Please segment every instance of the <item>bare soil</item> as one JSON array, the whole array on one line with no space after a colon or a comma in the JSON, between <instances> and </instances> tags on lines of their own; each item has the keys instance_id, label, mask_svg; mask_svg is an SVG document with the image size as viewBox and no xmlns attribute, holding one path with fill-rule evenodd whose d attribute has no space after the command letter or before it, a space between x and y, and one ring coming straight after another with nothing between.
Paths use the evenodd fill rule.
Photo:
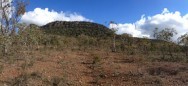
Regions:
<instances>
[{"instance_id":1,"label":"bare soil","mask_svg":"<svg viewBox=\"0 0 188 86\"><path fill-rule=\"evenodd\" d=\"M76 51L68 50L59 51L53 50L45 51L35 51L33 57L28 59L25 64L25 60L15 60L12 62L2 60L0 63L1 68L0 69L0 86L27 86L25 85L32 86L96 86L153 86L188 86L188 63L172 62L151 62L146 59L141 55L128 55L121 53L115 53L99 50L93 51L82 51L74 50Z\"/></svg>"}]
</instances>

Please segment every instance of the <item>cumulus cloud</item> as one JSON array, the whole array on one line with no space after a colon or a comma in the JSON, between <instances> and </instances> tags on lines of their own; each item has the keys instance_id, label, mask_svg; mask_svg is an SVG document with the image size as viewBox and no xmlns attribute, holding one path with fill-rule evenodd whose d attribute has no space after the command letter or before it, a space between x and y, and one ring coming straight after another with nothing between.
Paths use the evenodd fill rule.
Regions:
<instances>
[{"instance_id":1,"label":"cumulus cloud","mask_svg":"<svg viewBox=\"0 0 188 86\"><path fill-rule=\"evenodd\" d=\"M127 33L131 34L135 37L141 37L145 36L151 38L152 38L153 34L153 30L156 28L159 28L159 31L166 28L173 28L179 33L172 39L178 39L176 38L186 33L187 31L188 33L188 14L182 16L180 12L178 11L174 12L170 12L167 8L163 8L165 9L159 14L158 14L151 16L146 17L145 15L142 15L141 19L135 22L136 23L130 23L118 24L114 27L119 29L117 31L116 33L119 34Z\"/></svg>"},{"instance_id":2,"label":"cumulus cloud","mask_svg":"<svg viewBox=\"0 0 188 86\"><path fill-rule=\"evenodd\" d=\"M88 19L83 16L76 13L66 13L62 11L61 12L57 12L53 10L50 11L48 8L43 9L39 8L35 8L34 11L31 11L27 12L22 16L21 21L22 22L26 23L27 24L35 24L41 26L46 24L50 22L57 21L93 21L89 19Z\"/></svg>"}]
</instances>

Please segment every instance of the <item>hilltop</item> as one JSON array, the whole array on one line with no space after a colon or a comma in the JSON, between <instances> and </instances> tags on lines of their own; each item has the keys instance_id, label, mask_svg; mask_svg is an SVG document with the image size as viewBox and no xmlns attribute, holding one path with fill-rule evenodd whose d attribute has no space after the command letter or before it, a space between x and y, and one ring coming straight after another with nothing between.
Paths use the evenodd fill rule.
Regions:
<instances>
[{"instance_id":1,"label":"hilltop","mask_svg":"<svg viewBox=\"0 0 188 86\"><path fill-rule=\"evenodd\" d=\"M111 36L113 33L110 29L103 25L91 22L83 22L85 21L81 22L75 21L71 22L61 21L54 21L56 22L52 22L45 25L41 27L45 32L49 34L60 35L67 36L71 36L75 37L81 35L86 35L92 37L96 37L105 38Z\"/></svg>"}]
</instances>

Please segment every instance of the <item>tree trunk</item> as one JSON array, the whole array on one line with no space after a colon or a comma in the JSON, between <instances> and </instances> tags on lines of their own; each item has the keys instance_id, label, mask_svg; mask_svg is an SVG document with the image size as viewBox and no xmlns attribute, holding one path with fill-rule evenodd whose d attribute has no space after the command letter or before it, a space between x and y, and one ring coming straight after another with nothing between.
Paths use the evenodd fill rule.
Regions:
<instances>
[{"instance_id":1,"label":"tree trunk","mask_svg":"<svg viewBox=\"0 0 188 86\"><path fill-rule=\"evenodd\" d=\"M8 53L8 46L9 45L5 44L3 45L3 49L2 53L3 51L3 56L6 56Z\"/></svg>"},{"instance_id":2,"label":"tree trunk","mask_svg":"<svg viewBox=\"0 0 188 86\"><path fill-rule=\"evenodd\" d=\"M163 42L163 47L161 47L161 51L163 56L162 57L163 61L165 58L165 50L164 50L166 46L165 42Z\"/></svg>"},{"instance_id":3,"label":"tree trunk","mask_svg":"<svg viewBox=\"0 0 188 86\"><path fill-rule=\"evenodd\" d=\"M113 41L113 45L112 52L116 52L116 35L114 33Z\"/></svg>"},{"instance_id":4,"label":"tree trunk","mask_svg":"<svg viewBox=\"0 0 188 86\"><path fill-rule=\"evenodd\" d=\"M168 44L169 50L169 54L171 57L172 59L173 57L173 56L170 44Z\"/></svg>"},{"instance_id":5,"label":"tree trunk","mask_svg":"<svg viewBox=\"0 0 188 86\"><path fill-rule=\"evenodd\" d=\"M188 61L188 47L186 46L184 46L183 52L185 52L187 63Z\"/></svg>"}]
</instances>

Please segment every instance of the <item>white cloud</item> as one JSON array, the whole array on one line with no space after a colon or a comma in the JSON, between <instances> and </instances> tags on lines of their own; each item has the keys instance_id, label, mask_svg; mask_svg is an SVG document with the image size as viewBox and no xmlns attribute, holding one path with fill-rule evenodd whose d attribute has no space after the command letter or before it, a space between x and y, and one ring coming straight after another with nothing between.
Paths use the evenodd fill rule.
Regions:
<instances>
[{"instance_id":1,"label":"white cloud","mask_svg":"<svg viewBox=\"0 0 188 86\"><path fill-rule=\"evenodd\" d=\"M26 23L27 24L35 24L41 26L46 24L50 22L57 21L93 21L91 20L90 20L84 17L83 16L76 13L66 13L62 11L60 12L53 11L55 10L49 11L49 9L47 8L43 9L39 8L35 8L34 11L31 11L27 12L22 16L21 21L22 22Z\"/></svg>"},{"instance_id":2,"label":"white cloud","mask_svg":"<svg viewBox=\"0 0 188 86\"><path fill-rule=\"evenodd\" d=\"M133 37L138 37L142 36L142 34L140 30L138 28L137 30L135 24L127 23L125 24L110 24L110 28L113 29L111 28L116 28L117 31L115 32L118 34L128 33L133 35Z\"/></svg>"},{"instance_id":3,"label":"white cloud","mask_svg":"<svg viewBox=\"0 0 188 86\"><path fill-rule=\"evenodd\" d=\"M155 16L150 16L146 17L143 15L140 20L136 21L136 22L131 24L129 23L121 24L117 24L116 28L120 28L119 29L117 32L118 34L127 33L131 34L135 37L140 37L147 36L151 38L152 38L153 31L155 28L159 28L159 30L161 30L165 28L173 28L179 33L173 38L175 39L180 36L186 33L187 31L188 33L188 14L182 16L180 12L178 11L174 12L170 12L167 8L164 8L163 12L162 10L162 13L154 15Z\"/></svg>"}]
</instances>

